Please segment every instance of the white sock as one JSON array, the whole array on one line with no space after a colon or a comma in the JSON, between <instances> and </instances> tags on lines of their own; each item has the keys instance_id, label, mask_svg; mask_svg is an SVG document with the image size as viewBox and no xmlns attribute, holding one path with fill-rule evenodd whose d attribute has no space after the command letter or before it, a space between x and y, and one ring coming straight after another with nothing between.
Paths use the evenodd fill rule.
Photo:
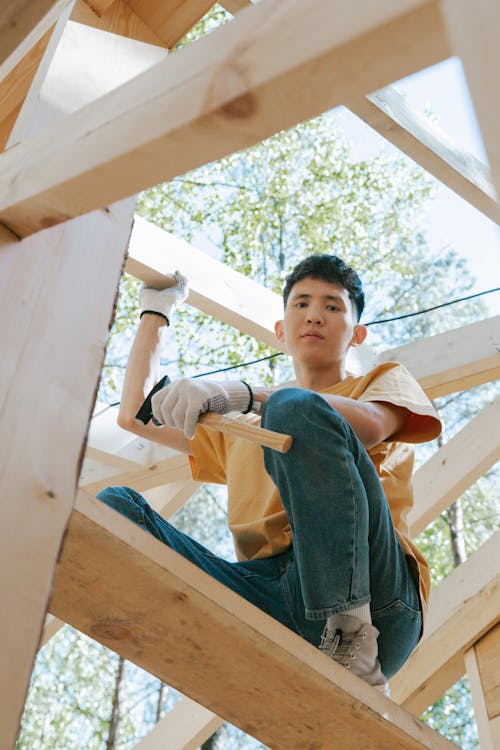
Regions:
<instances>
[{"instance_id":1,"label":"white sock","mask_svg":"<svg viewBox=\"0 0 500 750\"><path fill-rule=\"evenodd\" d=\"M360 607L350 609L331 616L327 618L327 626L329 630L334 630L342 626L344 616L356 617L364 624L372 624L371 613L369 604L365 604Z\"/></svg>"}]
</instances>

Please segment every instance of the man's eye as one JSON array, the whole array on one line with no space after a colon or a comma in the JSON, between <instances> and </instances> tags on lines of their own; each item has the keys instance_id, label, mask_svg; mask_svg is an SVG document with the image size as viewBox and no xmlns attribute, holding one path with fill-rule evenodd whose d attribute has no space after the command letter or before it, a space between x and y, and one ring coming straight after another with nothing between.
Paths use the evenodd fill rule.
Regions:
<instances>
[{"instance_id":1,"label":"man's eye","mask_svg":"<svg viewBox=\"0 0 500 750\"><path fill-rule=\"evenodd\" d=\"M335 305L327 305L327 309L333 311L335 311L339 310L339 307Z\"/></svg>"},{"instance_id":2,"label":"man's eye","mask_svg":"<svg viewBox=\"0 0 500 750\"><path fill-rule=\"evenodd\" d=\"M307 306L307 303L303 302L297 302L295 307L302 308Z\"/></svg>"}]
</instances>

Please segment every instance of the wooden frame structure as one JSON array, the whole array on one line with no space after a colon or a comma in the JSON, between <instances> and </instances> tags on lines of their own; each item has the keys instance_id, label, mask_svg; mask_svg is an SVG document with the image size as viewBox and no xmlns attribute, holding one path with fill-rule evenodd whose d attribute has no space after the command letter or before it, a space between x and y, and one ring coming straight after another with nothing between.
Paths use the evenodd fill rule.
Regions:
<instances>
[{"instance_id":1,"label":"wooden frame structure","mask_svg":"<svg viewBox=\"0 0 500 750\"><path fill-rule=\"evenodd\" d=\"M92 497L102 485L126 481L145 492L166 516L175 511L196 489L184 457L127 435L109 423L112 412L96 420L86 439L121 267L148 281L182 264L192 281L189 303L274 346L272 324L280 312L277 297L133 215L133 193L260 140L339 104L344 104L488 217L498 222L500 178L499 104L495 98L500 8L496 0L354 0L261 0L227 0L223 4L235 17L216 31L170 56L166 53L210 8L213 0L16 0L0 11L0 277L1 330L0 403L2 638L0 642L0 746L13 749L36 650L64 620L190 695L140 743L147 750L168 735L170 748L195 748L225 718L274 748L340 747L442 749L454 746L413 718L468 670L483 749L500 746L499 660L500 576L498 533L434 591L428 633L392 684L393 700L389 701ZM431 397L493 381L500 376L500 325L497 317L381 354L380 360L397 358L411 368ZM489 170L409 109L389 86L396 80L455 54L463 63L489 158ZM499 459L498 398L415 474L417 505L410 522L416 534ZM209 645L203 654L183 634L186 620L195 634L202 629Z\"/></svg>"}]
</instances>

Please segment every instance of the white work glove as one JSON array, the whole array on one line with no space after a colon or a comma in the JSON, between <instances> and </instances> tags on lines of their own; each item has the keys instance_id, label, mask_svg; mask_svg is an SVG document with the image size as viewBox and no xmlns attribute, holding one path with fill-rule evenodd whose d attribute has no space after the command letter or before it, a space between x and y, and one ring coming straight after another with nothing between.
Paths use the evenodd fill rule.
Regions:
<instances>
[{"instance_id":1,"label":"white work glove","mask_svg":"<svg viewBox=\"0 0 500 750\"><path fill-rule=\"evenodd\" d=\"M186 378L174 381L153 395L151 403L154 418L161 424L181 429L189 440L193 438L198 420L200 415L208 411L224 414L231 411L240 411L246 413L251 409L253 398L250 387L242 381L232 381L218 382Z\"/></svg>"},{"instance_id":2,"label":"white work glove","mask_svg":"<svg viewBox=\"0 0 500 750\"><path fill-rule=\"evenodd\" d=\"M153 313L165 318L168 324L170 324L170 319L175 309L187 298L189 289L188 279L177 270L174 274L176 281L175 286L160 290L143 285L139 295L139 304L142 309L141 316L147 313Z\"/></svg>"}]
</instances>

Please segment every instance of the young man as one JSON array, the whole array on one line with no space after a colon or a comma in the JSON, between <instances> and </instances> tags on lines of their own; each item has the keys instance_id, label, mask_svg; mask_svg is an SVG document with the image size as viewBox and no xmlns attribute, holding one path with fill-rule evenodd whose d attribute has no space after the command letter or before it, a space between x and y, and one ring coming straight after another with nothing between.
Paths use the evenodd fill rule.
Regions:
<instances>
[{"instance_id":1,"label":"young man","mask_svg":"<svg viewBox=\"0 0 500 750\"><path fill-rule=\"evenodd\" d=\"M364 341L367 329L358 323L365 303L360 277L336 256L312 255L297 265L286 279L284 318L276 323L276 336L294 362L297 387L276 389L255 387L240 381L177 380L155 394L152 403L154 417L162 426L142 425L133 417L157 377L161 331L187 294L187 281L176 271L177 287L165 290L144 289L141 294L143 313L129 359L119 418L120 425L140 435L188 453L194 479L228 485L228 519L239 562L230 563L216 557L162 519L137 492L128 488L107 488L99 497L225 584L294 631L373 686L388 694L387 679L402 666L421 636L423 615L429 594L429 576L425 561L409 539L406 517L412 505L411 482L413 456L410 444L437 438L441 423L416 380L398 363L383 363L362 377L354 377L345 371L346 352ZM260 410L264 427L293 436L292 448L284 454L202 428L196 421L204 411L246 413L248 422L258 423Z\"/></svg>"}]
</instances>

